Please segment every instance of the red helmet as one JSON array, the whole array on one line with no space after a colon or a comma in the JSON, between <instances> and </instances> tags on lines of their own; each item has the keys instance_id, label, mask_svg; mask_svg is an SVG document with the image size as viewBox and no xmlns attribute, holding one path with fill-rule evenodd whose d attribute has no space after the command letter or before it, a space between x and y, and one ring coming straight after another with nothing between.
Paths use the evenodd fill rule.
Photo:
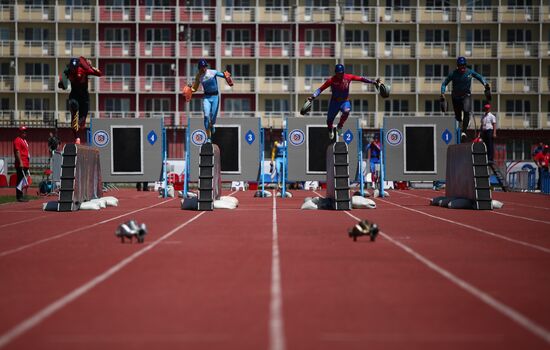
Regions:
<instances>
[{"instance_id":1,"label":"red helmet","mask_svg":"<svg viewBox=\"0 0 550 350\"><path fill-rule=\"evenodd\" d=\"M484 107L485 110L487 110L491 109L491 105L489 104L485 104Z\"/></svg>"}]
</instances>

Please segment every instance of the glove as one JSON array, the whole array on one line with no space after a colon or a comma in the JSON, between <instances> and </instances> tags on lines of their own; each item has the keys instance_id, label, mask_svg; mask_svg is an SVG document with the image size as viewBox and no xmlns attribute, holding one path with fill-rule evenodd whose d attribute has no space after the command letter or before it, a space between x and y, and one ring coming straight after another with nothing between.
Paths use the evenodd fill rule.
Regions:
<instances>
[{"instance_id":1,"label":"glove","mask_svg":"<svg viewBox=\"0 0 550 350\"><path fill-rule=\"evenodd\" d=\"M309 101L312 101L316 98L314 96L310 96L306 99Z\"/></svg>"},{"instance_id":2,"label":"glove","mask_svg":"<svg viewBox=\"0 0 550 350\"><path fill-rule=\"evenodd\" d=\"M60 80L58 83L58 88L65 90L66 89L62 81Z\"/></svg>"},{"instance_id":3,"label":"glove","mask_svg":"<svg viewBox=\"0 0 550 350\"><path fill-rule=\"evenodd\" d=\"M229 86L233 86L234 84L232 78L231 80L231 75L228 71L224 71L224 75L225 79Z\"/></svg>"},{"instance_id":4,"label":"glove","mask_svg":"<svg viewBox=\"0 0 550 350\"><path fill-rule=\"evenodd\" d=\"M185 100L185 102L189 102L191 100L192 94L192 90L190 86L184 86L182 90L183 95Z\"/></svg>"},{"instance_id":5,"label":"glove","mask_svg":"<svg viewBox=\"0 0 550 350\"><path fill-rule=\"evenodd\" d=\"M273 173L274 167L273 161L271 161L270 164L270 171L268 172Z\"/></svg>"}]
</instances>

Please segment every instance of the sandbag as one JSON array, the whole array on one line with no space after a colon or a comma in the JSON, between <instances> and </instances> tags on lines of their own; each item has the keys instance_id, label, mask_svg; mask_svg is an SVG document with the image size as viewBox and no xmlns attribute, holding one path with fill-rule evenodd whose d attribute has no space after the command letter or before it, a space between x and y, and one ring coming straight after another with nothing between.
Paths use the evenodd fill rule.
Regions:
<instances>
[{"instance_id":1,"label":"sandbag","mask_svg":"<svg viewBox=\"0 0 550 350\"><path fill-rule=\"evenodd\" d=\"M230 201L223 200L219 199L221 200L215 200L213 203L214 209L235 209L237 206L234 202Z\"/></svg>"},{"instance_id":2,"label":"sandbag","mask_svg":"<svg viewBox=\"0 0 550 350\"><path fill-rule=\"evenodd\" d=\"M102 198L105 202L107 206L114 206L114 207L118 206L118 199L112 196L105 196L107 197L102 197Z\"/></svg>"},{"instance_id":3,"label":"sandbag","mask_svg":"<svg viewBox=\"0 0 550 350\"><path fill-rule=\"evenodd\" d=\"M317 210L318 208L317 204L315 204L310 198L309 200L305 200L300 209L307 210Z\"/></svg>"},{"instance_id":4,"label":"sandbag","mask_svg":"<svg viewBox=\"0 0 550 350\"><path fill-rule=\"evenodd\" d=\"M105 208L107 207L106 200L102 198L96 198L98 199L93 199L89 201L92 202L97 203L99 204L101 209Z\"/></svg>"},{"instance_id":5,"label":"sandbag","mask_svg":"<svg viewBox=\"0 0 550 350\"><path fill-rule=\"evenodd\" d=\"M48 201L50 202L43 203L43 210L46 211L58 211L58 201Z\"/></svg>"},{"instance_id":6,"label":"sandbag","mask_svg":"<svg viewBox=\"0 0 550 350\"><path fill-rule=\"evenodd\" d=\"M376 203L372 200L368 198L365 198L361 196L353 196L351 200L352 202L352 208L357 209L375 209L376 207Z\"/></svg>"},{"instance_id":7,"label":"sandbag","mask_svg":"<svg viewBox=\"0 0 550 350\"><path fill-rule=\"evenodd\" d=\"M186 198L182 200L181 201L181 209L186 210L198 210L198 198L196 197L189 197L191 198Z\"/></svg>"},{"instance_id":8,"label":"sandbag","mask_svg":"<svg viewBox=\"0 0 550 350\"><path fill-rule=\"evenodd\" d=\"M293 196L291 192L287 191L285 193L285 198L292 198ZM277 192L276 197L282 197L282 192Z\"/></svg>"},{"instance_id":9,"label":"sandbag","mask_svg":"<svg viewBox=\"0 0 550 350\"><path fill-rule=\"evenodd\" d=\"M473 209L473 201L469 199L465 198L456 198L454 199L449 201L447 207L453 209Z\"/></svg>"},{"instance_id":10,"label":"sandbag","mask_svg":"<svg viewBox=\"0 0 550 350\"><path fill-rule=\"evenodd\" d=\"M430 205L435 206L440 206L441 201L447 197L443 196L437 196L439 197L435 197L430 200Z\"/></svg>"},{"instance_id":11,"label":"sandbag","mask_svg":"<svg viewBox=\"0 0 550 350\"><path fill-rule=\"evenodd\" d=\"M80 205L80 210L100 210L100 204L96 202L86 201L88 202L82 202Z\"/></svg>"},{"instance_id":12,"label":"sandbag","mask_svg":"<svg viewBox=\"0 0 550 350\"><path fill-rule=\"evenodd\" d=\"M264 190L259 190L255 192L254 197L266 198L267 197L272 197L272 193L268 191Z\"/></svg>"},{"instance_id":13,"label":"sandbag","mask_svg":"<svg viewBox=\"0 0 550 350\"><path fill-rule=\"evenodd\" d=\"M503 207L504 203L496 200L492 200L492 205L493 209L499 209Z\"/></svg>"},{"instance_id":14,"label":"sandbag","mask_svg":"<svg viewBox=\"0 0 550 350\"><path fill-rule=\"evenodd\" d=\"M222 200L234 203L236 207L237 205L238 207L239 201L236 197L226 196L222 196L221 195L220 200Z\"/></svg>"}]
</instances>

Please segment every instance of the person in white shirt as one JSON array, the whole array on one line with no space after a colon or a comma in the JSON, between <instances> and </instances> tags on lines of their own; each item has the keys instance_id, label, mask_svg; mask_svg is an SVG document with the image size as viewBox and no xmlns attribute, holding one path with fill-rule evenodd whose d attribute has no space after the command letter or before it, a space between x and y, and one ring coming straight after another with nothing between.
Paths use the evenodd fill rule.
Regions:
<instances>
[{"instance_id":1,"label":"person in white shirt","mask_svg":"<svg viewBox=\"0 0 550 350\"><path fill-rule=\"evenodd\" d=\"M494 149L493 144L497 129L496 126L496 119L495 115L490 112L491 106L490 104L484 104L484 114L481 119L480 134L477 135L483 140L486 145L487 149L487 154L489 163L493 163Z\"/></svg>"}]
</instances>

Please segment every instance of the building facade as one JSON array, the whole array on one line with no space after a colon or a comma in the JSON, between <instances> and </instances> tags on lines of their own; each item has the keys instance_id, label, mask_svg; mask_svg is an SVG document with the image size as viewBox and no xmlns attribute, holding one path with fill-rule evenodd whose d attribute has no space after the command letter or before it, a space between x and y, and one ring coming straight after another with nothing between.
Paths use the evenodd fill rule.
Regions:
<instances>
[{"instance_id":1,"label":"building facade","mask_svg":"<svg viewBox=\"0 0 550 350\"><path fill-rule=\"evenodd\" d=\"M22 123L38 127L49 127L55 119L62 126L68 127L70 118L67 106L68 92L58 89L57 80L70 58L81 55L90 59L104 74L103 78L90 78L91 118L163 117L166 125L177 130L184 128L188 116L201 116L202 105L199 92L187 106L179 91L195 76L197 59L206 58L214 69L232 71L235 85L231 88L220 80L221 94L220 117L242 116L261 117L263 126L280 128L283 116L296 115L304 100L332 74L336 63L345 63L347 72L372 78L380 77L392 85L392 96L386 100L378 96L371 85L356 83L351 84L352 116L361 117L361 127L369 129L380 128L385 116L427 116L440 114L439 93L442 80L455 67L456 56L465 56L470 66L490 80L493 96L492 105L505 139L507 159L527 159L531 144L541 137L547 137L550 129L550 0L236 0L0 0L0 126L13 127ZM474 110L478 125L482 109L483 85L473 81ZM313 103L312 115L325 115L330 96L328 90Z\"/></svg>"}]
</instances>

